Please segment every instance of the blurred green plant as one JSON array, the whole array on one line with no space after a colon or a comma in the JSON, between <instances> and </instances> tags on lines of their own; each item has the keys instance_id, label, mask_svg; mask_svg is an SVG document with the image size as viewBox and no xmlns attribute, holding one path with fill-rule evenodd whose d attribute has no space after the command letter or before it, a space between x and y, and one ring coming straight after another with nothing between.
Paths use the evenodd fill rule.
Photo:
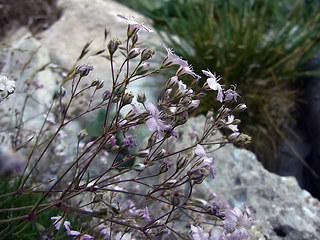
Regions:
<instances>
[{"instance_id":1,"label":"blurred green plant","mask_svg":"<svg viewBox=\"0 0 320 240\"><path fill-rule=\"evenodd\" d=\"M149 1L137 0L125 3L154 20L154 26L169 46L174 48L177 54L190 61L196 72L206 68L222 76L227 85L233 83L249 108L242 120L246 127L242 130L250 134L253 138L251 149L257 154L259 159L269 170L276 171L280 141L286 141L284 132L286 127L294 124L294 118L292 114L295 104L299 99L299 87L296 82L297 77L316 75L320 72L311 72L306 70L306 64L319 53L320 28L319 13L320 2L315 0L289 0L283 1L271 0L267 1L259 0L164 0L152 5ZM209 108L217 109L211 100L212 96L207 96L201 103L198 113L205 113Z\"/></svg>"},{"instance_id":2,"label":"blurred green plant","mask_svg":"<svg viewBox=\"0 0 320 240\"><path fill-rule=\"evenodd\" d=\"M21 239L38 240L40 235L44 239L48 239L47 237L52 236L50 232L54 231L53 222L50 218L59 215L63 215L63 211L58 208L50 208L37 216L32 222L25 220L0 224L0 239L13 240ZM23 193L17 194L4 198L0 198L0 219L2 220L14 218L28 214L30 210L42 196L42 193L39 192L35 193ZM13 192L18 188L19 184L17 180L10 177L2 177L0 180L0 195L6 196L5 194ZM73 239L73 237L67 235L65 231L62 230L57 234L55 239ZM68 216L72 225L80 227L81 220L77 217ZM44 202L45 206L49 202ZM7 208L11 211L6 211Z\"/></svg>"}]
</instances>

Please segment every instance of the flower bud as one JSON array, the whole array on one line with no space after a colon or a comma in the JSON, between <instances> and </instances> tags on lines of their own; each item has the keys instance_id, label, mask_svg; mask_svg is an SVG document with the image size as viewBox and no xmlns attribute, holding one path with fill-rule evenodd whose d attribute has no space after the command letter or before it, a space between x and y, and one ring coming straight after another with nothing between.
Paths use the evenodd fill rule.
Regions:
<instances>
[{"instance_id":1,"label":"flower bud","mask_svg":"<svg viewBox=\"0 0 320 240\"><path fill-rule=\"evenodd\" d=\"M142 63L137 69L135 75L142 75L148 72L150 67L150 63L148 62L144 62L146 63Z\"/></svg>"},{"instance_id":2,"label":"flower bud","mask_svg":"<svg viewBox=\"0 0 320 240\"><path fill-rule=\"evenodd\" d=\"M197 198L196 198L192 200L193 204L196 206L204 208L205 207L208 205L208 202L203 199Z\"/></svg>"},{"instance_id":3,"label":"flower bud","mask_svg":"<svg viewBox=\"0 0 320 240\"><path fill-rule=\"evenodd\" d=\"M85 138L88 134L86 130L87 129L85 129L81 130L78 134L78 140L79 142Z\"/></svg>"},{"instance_id":4,"label":"flower bud","mask_svg":"<svg viewBox=\"0 0 320 240\"><path fill-rule=\"evenodd\" d=\"M93 66L85 65L80 65L76 67L76 74L80 74L81 77L87 76L90 72L91 71L94 69Z\"/></svg>"},{"instance_id":5,"label":"flower bud","mask_svg":"<svg viewBox=\"0 0 320 240\"><path fill-rule=\"evenodd\" d=\"M141 62L145 61L151 58L152 58L152 57L155 53L155 52L152 48L148 47L144 49L141 54Z\"/></svg>"},{"instance_id":6,"label":"flower bud","mask_svg":"<svg viewBox=\"0 0 320 240\"><path fill-rule=\"evenodd\" d=\"M128 38L130 38L134 36L139 31L139 27L136 26L136 24L129 24L127 30L127 34Z\"/></svg>"},{"instance_id":7,"label":"flower bud","mask_svg":"<svg viewBox=\"0 0 320 240\"><path fill-rule=\"evenodd\" d=\"M62 87L57 91L56 91L54 95L54 99L59 98L63 98L65 95L67 91L64 87Z\"/></svg>"},{"instance_id":8,"label":"flower bud","mask_svg":"<svg viewBox=\"0 0 320 240\"><path fill-rule=\"evenodd\" d=\"M168 164L166 163L162 163L160 166L159 170L161 174L162 173L167 172L169 169Z\"/></svg>"},{"instance_id":9,"label":"flower bud","mask_svg":"<svg viewBox=\"0 0 320 240\"><path fill-rule=\"evenodd\" d=\"M243 145L247 144L251 142L251 136L250 136L246 134L241 133L233 142L239 144Z\"/></svg>"},{"instance_id":10,"label":"flower bud","mask_svg":"<svg viewBox=\"0 0 320 240\"><path fill-rule=\"evenodd\" d=\"M132 59L136 57L141 53L141 49L139 48L134 48L130 50L127 56L127 59Z\"/></svg>"},{"instance_id":11,"label":"flower bud","mask_svg":"<svg viewBox=\"0 0 320 240\"><path fill-rule=\"evenodd\" d=\"M181 125L185 124L188 120L188 115L185 111L184 114L181 114L177 116L176 117L175 121L177 126L180 125Z\"/></svg>"},{"instance_id":12,"label":"flower bud","mask_svg":"<svg viewBox=\"0 0 320 240\"><path fill-rule=\"evenodd\" d=\"M184 156L183 156L179 158L176 165L177 165L177 169L180 169L186 166L187 162L188 162L186 157Z\"/></svg>"},{"instance_id":13,"label":"flower bud","mask_svg":"<svg viewBox=\"0 0 320 240\"><path fill-rule=\"evenodd\" d=\"M97 77L96 79L95 79L91 82L91 86L96 86L98 84L99 80Z\"/></svg>"},{"instance_id":14,"label":"flower bud","mask_svg":"<svg viewBox=\"0 0 320 240\"><path fill-rule=\"evenodd\" d=\"M146 150L139 150L136 154L137 157L144 158L148 156L149 154L149 149L144 149Z\"/></svg>"},{"instance_id":15,"label":"flower bud","mask_svg":"<svg viewBox=\"0 0 320 240\"><path fill-rule=\"evenodd\" d=\"M241 134L239 132L235 132L233 133L228 136L228 140L232 142L233 141Z\"/></svg>"},{"instance_id":16,"label":"flower bud","mask_svg":"<svg viewBox=\"0 0 320 240\"><path fill-rule=\"evenodd\" d=\"M148 147L150 147L154 145L157 140L157 133L153 133L155 134L152 134L148 140Z\"/></svg>"},{"instance_id":17,"label":"flower bud","mask_svg":"<svg viewBox=\"0 0 320 240\"><path fill-rule=\"evenodd\" d=\"M175 179L171 179L167 181L162 185L166 187L171 187L177 183L179 181Z\"/></svg>"},{"instance_id":18,"label":"flower bud","mask_svg":"<svg viewBox=\"0 0 320 240\"><path fill-rule=\"evenodd\" d=\"M132 37L131 39L132 45L133 47L138 41L138 35L136 32Z\"/></svg>"},{"instance_id":19,"label":"flower bud","mask_svg":"<svg viewBox=\"0 0 320 240\"><path fill-rule=\"evenodd\" d=\"M120 96L123 92L125 89L125 87L122 83L121 85L118 85L114 90L114 92L116 96Z\"/></svg>"},{"instance_id":20,"label":"flower bud","mask_svg":"<svg viewBox=\"0 0 320 240\"><path fill-rule=\"evenodd\" d=\"M172 91L172 88L168 88L168 90L167 88L164 94L165 96L169 96Z\"/></svg>"},{"instance_id":21,"label":"flower bud","mask_svg":"<svg viewBox=\"0 0 320 240\"><path fill-rule=\"evenodd\" d=\"M104 83L104 81L100 79L97 78L93 80L91 84L91 86L96 86L96 89L99 89L103 87Z\"/></svg>"},{"instance_id":22,"label":"flower bud","mask_svg":"<svg viewBox=\"0 0 320 240\"><path fill-rule=\"evenodd\" d=\"M132 167L133 170L140 171L144 170L146 167L144 164L140 163L135 163Z\"/></svg>"},{"instance_id":23,"label":"flower bud","mask_svg":"<svg viewBox=\"0 0 320 240\"><path fill-rule=\"evenodd\" d=\"M123 44L122 43L120 40L116 39L111 39L113 40L110 40L107 46L108 49L111 56L117 51L119 45Z\"/></svg>"},{"instance_id":24,"label":"flower bud","mask_svg":"<svg viewBox=\"0 0 320 240\"><path fill-rule=\"evenodd\" d=\"M198 184L202 183L205 178L209 176L210 172L210 169L209 171L208 166L204 166L199 168L193 169L187 172L187 174L190 180L194 180L195 185L196 184Z\"/></svg>"},{"instance_id":25,"label":"flower bud","mask_svg":"<svg viewBox=\"0 0 320 240\"><path fill-rule=\"evenodd\" d=\"M137 96L137 102L142 103L143 103L147 100L146 99L145 93L139 93Z\"/></svg>"},{"instance_id":26,"label":"flower bud","mask_svg":"<svg viewBox=\"0 0 320 240\"><path fill-rule=\"evenodd\" d=\"M166 149L162 149L157 153L156 158L161 158L167 153Z\"/></svg>"},{"instance_id":27,"label":"flower bud","mask_svg":"<svg viewBox=\"0 0 320 240\"><path fill-rule=\"evenodd\" d=\"M241 112L247 109L247 108L246 104L240 103L242 104L238 104L234 110L237 112Z\"/></svg>"},{"instance_id":28,"label":"flower bud","mask_svg":"<svg viewBox=\"0 0 320 240\"><path fill-rule=\"evenodd\" d=\"M187 106L187 110L190 111L194 110L195 109L199 106L200 102L200 100L192 100L190 104Z\"/></svg>"},{"instance_id":29,"label":"flower bud","mask_svg":"<svg viewBox=\"0 0 320 240\"><path fill-rule=\"evenodd\" d=\"M123 98L123 102L122 106L124 106L131 103L133 98L134 98L133 94L129 93L125 93L124 97Z\"/></svg>"},{"instance_id":30,"label":"flower bud","mask_svg":"<svg viewBox=\"0 0 320 240\"><path fill-rule=\"evenodd\" d=\"M180 99L179 103L184 105L188 105L192 102L192 98L188 97L184 97Z\"/></svg>"},{"instance_id":31,"label":"flower bud","mask_svg":"<svg viewBox=\"0 0 320 240\"><path fill-rule=\"evenodd\" d=\"M228 116L231 111L229 108L223 108L220 113L222 117L223 116L225 117Z\"/></svg>"},{"instance_id":32,"label":"flower bud","mask_svg":"<svg viewBox=\"0 0 320 240\"><path fill-rule=\"evenodd\" d=\"M177 83L178 79L178 77L176 76L172 76L174 77L169 78L166 83L166 88L171 88Z\"/></svg>"},{"instance_id":33,"label":"flower bud","mask_svg":"<svg viewBox=\"0 0 320 240\"><path fill-rule=\"evenodd\" d=\"M183 196L183 195L180 191L176 191L173 196L171 200L171 202L174 206L178 206L180 203Z\"/></svg>"},{"instance_id":34,"label":"flower bud","mask_svg":"<svg viewBox=\"0 0 320 240\"><path fill-rule=\"evenodd\" d=\"M103 93L102 97L104 102L105 101L107 100L110 99L111 95L111 92L108 90L107 90Z\"/></svg>"},{"instance_id":35,"label":"flower bud","mask_svg":"<svg viewBox=\"0 0 320 240\"><path fill-rule=\"evenodd\" d=\"M104 84L104 80L99 80L98 84L96 85L96 89L100 89L103 88Z\"/></svg>"}]
</instances>

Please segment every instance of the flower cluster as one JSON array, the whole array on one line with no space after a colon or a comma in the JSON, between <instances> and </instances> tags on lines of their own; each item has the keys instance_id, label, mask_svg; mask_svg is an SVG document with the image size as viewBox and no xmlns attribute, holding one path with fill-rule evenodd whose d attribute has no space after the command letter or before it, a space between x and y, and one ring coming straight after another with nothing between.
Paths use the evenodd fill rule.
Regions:
<instances>
[{"instance_id":1,"label":"flower cluster","mask_svg":"<svg viewBox=\"0 0 320 240\"><path fill-rule=\"evenodd\" d=\"M15 81L9 79L5 76L4 75L0 75L0 98L0 102L4 99L6 98L15 91ZM2 94L2 92L4 96L1 96Z\"/></svg>"},{"instance_id":2,"label":"flower cluster","mask_svg":"<svg viewBox=\"0 0 320 240\"><path fill-rule=\"evenodd\" d=\"M93 237L87 234L82 234L78 231L72 230L70 229L71 225L72 224L68 221L64 221L62 217L60 216L57 216L49 218L54 221L53 226L58 230L60 229L62 222L67 234L68 235L75 236L80 240L89 240L93 239Z\"/></svg>"},{"instance_id":3,"label":"flower cluster","mask_svg":"<svg viewBox=\"0 0 320 240\"><path fill-rule=\"evenodd\" d=\"M240 120L235 118L237 113L246 109L245 103L231 107L240 97L234 86L229 89L220 84L221 78L207 70L202 72L207 78L206 83L200 86L200 75L194 72L192 66L185 60L175 54L173 50L162 44L166 55L159 65L147 61L156 53L149 47L143 48L138 36L140 29L152 32L150 28L130 17L117 15L128 23L127 38L123 40L111 39L106 46L107 58L111 62L110 85L99 79L88 80L94 67L87 64L80 65L68 74L57 91L53 94L52 103L44 115L44 121L40 128L35 131L31 137L27 138L24 129L20 129L11 136L14 149L26 148L28 163L22 174L19 189L25 194L32 194L36 191L41 191L42 197L33 207L27 215L20 216L21 220L37 222L37 214L53 207L57 208L63 213L63 217L52 217L53 225L58 232L47 229L53 235L63 231L76 239L156 239L187 238L191 236L195 239L247 239L249 235L247 230L250 216L249 211L227 207L216 198L207 200L196 198L194 192L203 181L211 181L215 178L214 160L212 152L228 143L247 144L251 137L239 132ZM167 79L160 94L158 101L148 99L144 93L135 95L129 89L132 82L166 71L169 68L176 68L175 74ZM219 110L207 113L202 131L195 131L185 126L193 112L201 105L201 97L217 90L217 100L223 104ZM91 123L74 137L68 128L73 121L86 122L91 120L91 113L99 113L98 124ZM53 180L44 183L37 169L51 168L55 164L59 166ZM81 231L71 230L69 219L76 215L83 216L91 220L85 225L77 226ZM0 90L9 93L14 92L14 82L1 75ZM192 232L181 232L174 227L181 222L188 222ZM230 132L229 136L213 140L213 136L220 128ZM213 227L210 231L198 222L199 218ZM194 79L192 86L185 84L184 78ZM88 52L87 44L82 52L84 57ZM122 60L116 69L114 62ZM44 200L50 200L51 204L46 204Z\"/></svg>"}]
</instances>

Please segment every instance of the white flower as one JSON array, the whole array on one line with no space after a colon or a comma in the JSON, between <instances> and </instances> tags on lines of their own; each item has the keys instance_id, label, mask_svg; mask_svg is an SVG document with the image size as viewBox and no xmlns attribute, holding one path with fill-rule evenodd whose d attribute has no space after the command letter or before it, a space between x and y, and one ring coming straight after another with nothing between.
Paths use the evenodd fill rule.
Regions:
<instances>
[{"instance_id":1,"label":"white flower","mask_svg":"<svg viewBox=\"0 0 320 240\"><path fill-rule=\"evenodd\" d=\"M237 207L232 208L234 209L227 209L225 213L224 227L232 231L232 233L229 237L228 239L231 240L244 240L248 239L249 235L247 229L250 223L251 219L250 213L247 208L244 211Z\"/></svg>"},{"instance_id":2,"label":"white flower","mask_svg":"<svg viewBox=\"0 0 320 240\"><path fill-rule=\"evenodd\" d=\"M224 122L226 123L228 128L234 132L238 132L239 130L238 131L238 126L234 124L231 123L234 121L234 117L233 115L229 115L227 119L228 120Z\"/></svg>"},{"instance_id":3,"label":"white flower","mask_svg":"<svg viewBox=\"0 0 320 240\"><path fill-rule=\"evenodd\" d=\"M146 125L150 131L155 132L153 131L157 131L157 137L159 140L161 131L164 131L169 129L170 127L170 125L166 125L160 118L160 113L156 106L151 102L147 102L146 105L146 107L150 114L146 122Z\"/></svg>"},{"instance_id":4,"label":"white flower","mask_svg":"<svg viewBox=\"0 0 320 240\"><path fill-rule=\"evenodd\" d=\"M67 235L78 236L80 237L77 239L84 240L92 240L93 238L93 237L87 234L82 234L78 231L75 231L70 229L71 225L69 221L63 221L61 216L57 216L49 218L55 222L53 224L56 229L59 230L60 227L62 222L63 222L63 226L65 227L67 234Z\"/></svg>"},{"instance_id":5,"label":"white flower","mask_svg":"<svg viewBox=\"0 0 320 240\"><path fill-rule=\"evenodd\" d=\"M202 70L203 73L208 77L210 77L207 79L207 83L210 89L218 91L217 100L221 102L223 101L223 93L222 86L217 82L222 78L217 77L209 71Z\"/></svg>"},{"instance_id":6,"label":"white flower","mask_svg":"<svg viewBox=\"0 0 320 240\"><path fill-rule=\"evenodd\" d=\"M214 159L212 158L207 157L206 153L204 149L201 145L198 144L196 147L195 152L196 155L201 157L201 158L203 161L203 163L211 165L213 163Z\"/></svg>"},{"instance_id":7,"label":"white flower","mask_svg":"<svg viewBox=\"0 0 320 240\"><path fill-rule=\"evenodd\" d=\"M191 232L193 233L191 233L194 240L209 240L209 234L204 231L201 227L191 225Z\"/></svg>"},{"instance_id":8,"label":"white flower","mask_svg":"<svg viewBox=\"0 0 320 240\"><path fill-rule=\"evenodd\" d=\"M15 89L15 81L11 80L9 80L6 76L0 75L0 91L7 91L8 93L12 93Z\"/></svg>"},{"instance_id":9,"label":"white flower","mask_svg":"<svg viewBox=\"0 0 320 240\"><path fill-rule=\"evenodd\" d=\"M149 32L153 32L152 29L144 25L144 22L140 23L139 24L136 20L135 22L135 17L131 16L130 17L126 17L120 14L117 14L117 16L123 19L128 23L129 27L128 32L128 36L130 37L134 35L136 33L142 28Z\"/></svg>"}]
</instances>

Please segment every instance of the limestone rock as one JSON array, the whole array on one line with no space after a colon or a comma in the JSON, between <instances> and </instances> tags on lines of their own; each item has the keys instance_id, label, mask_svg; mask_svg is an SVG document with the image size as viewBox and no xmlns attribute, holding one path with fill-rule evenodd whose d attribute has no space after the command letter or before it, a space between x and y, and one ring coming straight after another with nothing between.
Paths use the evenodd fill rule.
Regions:
<instances>
[{"instance_id":1,"label":"limestone rock","mask_svg":"<svg viewBox=\"0 0 320 240\"><path fill-rule=\"evenodd\" d=\"M251 239L294 240L300 240L319 239L320 233L320 202L314 198L306 191L301 189L294 177L281 177L275 174L268 172L257 160L255 155L247 150L238 148L232 145L227 145L212 153L215 160L214 164L216 173L216 179L207 179L204 183L199 185L198 192L199 196L203 197L210 191L214 192L232 206L240 206L244 204L248 205L253 211L255 216L255 220L250 230ZM203 127L200 123L204 123L204 117L202 116L190 120L189 129L195 130L201 132Z\"/></svg>"},{"instance_id":2,"label":"limestone rock","mask_svg":"<svg viewBox=\"0 0 320 240\"><path fill-rule=\"evenodd\" d=\"M86 63L94 66L94 70L89 74L90 79L99 78L104 80L106 88L110 90L111 85L110 68L110 62L104 58L95 56L90 56L102 49L106 49L107 42L113 38L118 38L125 44L127 25L125 21L116 15L121 14L125 16L134 16L139 23L144 21L148 25L148 21L139 14L125 6L110 0L93 0L89 1L81 0L61 0L57 3L62 12L61 18L47 30L40 34L40 42L49 49L51 58L54 63L61 67L69 70L74 66L81 51L86 43L92 41L88 56L78 63ZM155 77L150 77L137 81L129 87L135 94L142 91L146 93L148 99L157 99L153 96L159 96L159 84L163 83L163 78ZM155 48L159 48L161 42L160 38L155 32L151 33L141 30L139 36L140 47L142 48L153 44ZM151 61L151 66L155 63L155 67L159 65L164 55L158 54ZM108 28L111 32L106 42L104 40L104 30ZM116 66L119 66L120 62L116 59Z\"/></svg>"},{"instance_id":3,"label":"limestone rock","mask_svg":"<svg viewBox=\"0 0 320 240\"><path fill-rule=\"evenodd\" d=\"M50 59L48 50L25 28L22 28L7 40L7 45L10 46L1 49L1 54L4 58L4 65L1 70L2 74L16 81L16 89L6 102L0 105L0 108L4 108L3 111L16 109L19 115L21 113L27 93L27 88L29 88L29 94L31 93L28 103L23 115L23 121L26 122L26 126L36 126L44 119L43 115L48 107L52 100L53 94L56 88L56 83L54 74L51 69L46 67L50 64ZM10 121L2 114L2 123ZM36 91L35 83L38 86L42 85L43 86Z\"/></svg>"}]
</instances>

